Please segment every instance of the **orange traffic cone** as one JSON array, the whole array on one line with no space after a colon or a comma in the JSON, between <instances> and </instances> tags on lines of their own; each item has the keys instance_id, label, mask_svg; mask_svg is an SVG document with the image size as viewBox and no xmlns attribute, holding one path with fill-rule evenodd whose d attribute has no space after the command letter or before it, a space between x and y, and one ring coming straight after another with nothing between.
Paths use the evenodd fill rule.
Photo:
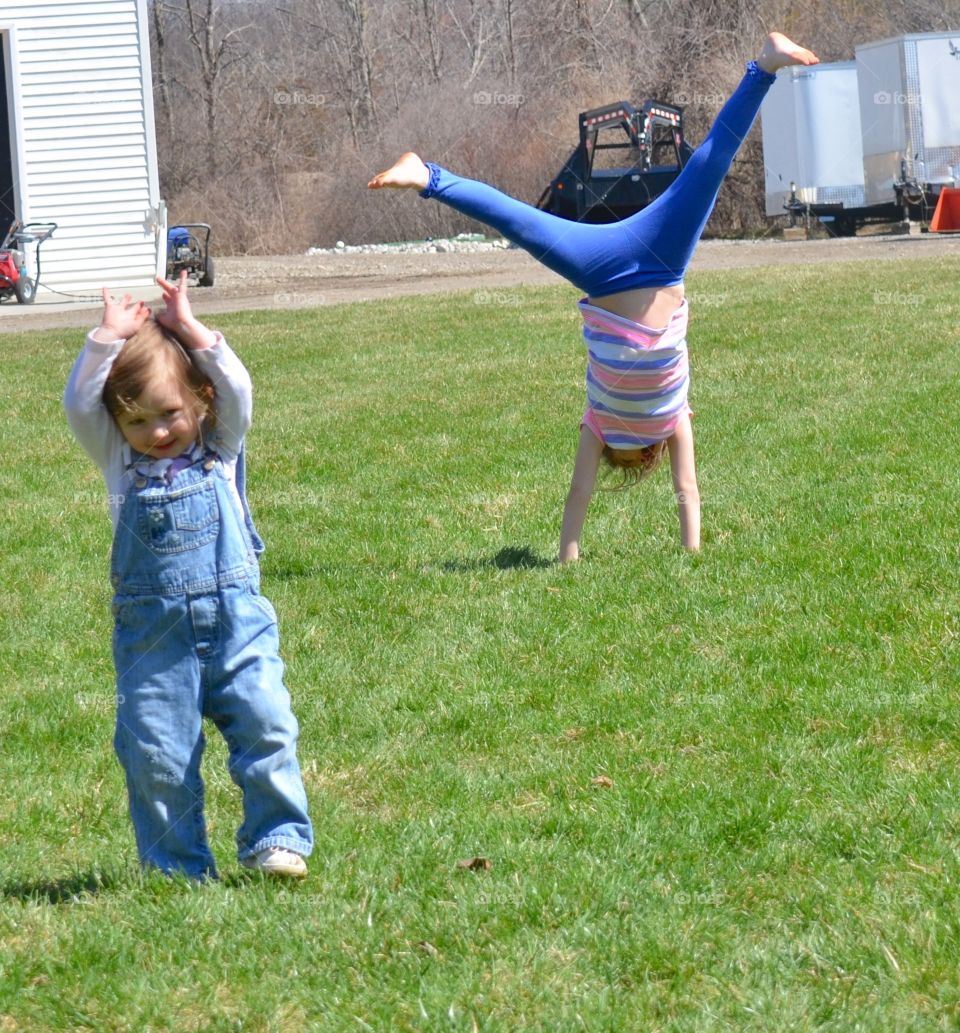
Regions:
<instances>
[{"instance_id":1,"label":"orange traffic cone","mask_svg":"<svg viewBox=\"0 0 960 1033\"><path fill-rule=\"evenodd\" d=\"M960 231L960 189L954 188L942 187L934 215L929 227L931 232L955 232Z\"/></svg>"}]
</instances>

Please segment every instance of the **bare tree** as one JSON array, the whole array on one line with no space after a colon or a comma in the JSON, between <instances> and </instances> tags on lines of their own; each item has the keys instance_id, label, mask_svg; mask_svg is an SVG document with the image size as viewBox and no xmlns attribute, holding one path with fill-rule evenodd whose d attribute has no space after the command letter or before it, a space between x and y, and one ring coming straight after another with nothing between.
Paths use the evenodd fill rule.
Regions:
<instances>
[{"instance_id":1,"label":"bare tree","mask_svg":"<svg viewBox=\"0 0 960 1033\"><path fill-rule=\"evenodd\" d=\"M382 9L366 0L306 0L286 9L301 31L309 37L313 50L326 73L324 77L332 96L346 118L355 145L359 145L367 132L378 128L378 77L376 73L378 16L374 13Z\"/></svg>"},{"instance_id":2,"label":"bare tree","mask_svg":"<svg viewBox=\"0 0 960 1033\"><path fill-rule=\"evenodd\" d=\"M441 84L443 59L445 46L443 21L447 13L448 5L444 0L406 0L401 15L396 24L399 37L405 41L416 56L417 64L427 72L429 80L437 85Z\"/></svg>"},{"instance_id":3,"label":"bare tree","mask_svg":"<svg viewBox=\"0 0 960 1033\"><path fill-rule=\"evenodd\" d=\"M450 24L455 27L457 36L464 46L467 58L464 84L471 84L482 67L487 55L488 45L495 35L495 18L491 16L489 5L482 0L466 0L466 2L449 5L448 12Z\"/></svg>"},{"instance_id":4,"label":"bare tree","mask_svg":"<svg viewBox=\"0 0 960 1033\"><path fill-rule=\"evenodd\" d=\"M188 29L187 38L198 62L202 87L200 93L205 115L207 137L206 141L207 163L211 174L216 176L219 165L217 126L218 103L226 71L243 56L239 46L239 37L248 26L232 28L223 32L219 31L223 0L184 0L186 21Z\"/></svg>"},{"instance_id":5,"label":"bare tree","mask_svg":"<svg viewBox=\"0 0 960 1033\"><path fill-rule=\"evenodd\" d=\"M857 0L678 0L280 0L280 7L270 0L153 0L152 26L162 190L181 220L189 214L216 223L218 239L232 249L286 250L306 244L435 235L467 228L467 221L447 208L379 198L374 206L363 186L370 174L402 149L411 149L533 202L576 144L578 111L621 99L641 101L647 97L684 103L688 140L696 146L768 29L780 28L811 46L826 60L849 59L858 43L904 33L947 29L960 23L960 0L897 0L873 5ZM759 133L749 137L723 188L710 230L756 231L765 227Z\"/></svg>"},{"instance_id":6,"label":"bare tree","mask_svg":"<svg viewBox=\"0 0 960 1033\"><path fill-rule=\"evenodd\" d=\"M173 137L172 109L167 71L167 14L168 4L163 0L154 0L152 13L154 70L156 92L159 98L162 127L168 139Z\"/></svg>"}]
</instances>

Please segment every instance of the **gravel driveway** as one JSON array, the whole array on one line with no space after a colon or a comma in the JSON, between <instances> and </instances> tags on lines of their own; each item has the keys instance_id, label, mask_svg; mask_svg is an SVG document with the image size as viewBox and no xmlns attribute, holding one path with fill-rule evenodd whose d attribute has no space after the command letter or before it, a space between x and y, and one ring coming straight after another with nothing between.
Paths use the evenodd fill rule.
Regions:
<instances>
[{"instance_id":1,"label":"gravel driveway","mask_svg":"<svg viewBox=\"0 0 960 1033\"><path fill-rule=\"evenodd\" d=\"M522 286L558 284L564 281L518 249L500 249L476 253L390 254L353 253L288 256L216 257L216 287L193 290L194 310L200 315L249 309L300 308L458 290L499 290ZM777 240L747 241L704 241L699 246L691 269L700 270L860 261L906 261L919 257L960 257L960 235L923 234L918 236L881 236L788 242ZM8 302L0 306L0 331L66 327L84 327L95 324L99 303L95 299L58 304L38 303L28 308Z\"/></svg>"}]
</instances>

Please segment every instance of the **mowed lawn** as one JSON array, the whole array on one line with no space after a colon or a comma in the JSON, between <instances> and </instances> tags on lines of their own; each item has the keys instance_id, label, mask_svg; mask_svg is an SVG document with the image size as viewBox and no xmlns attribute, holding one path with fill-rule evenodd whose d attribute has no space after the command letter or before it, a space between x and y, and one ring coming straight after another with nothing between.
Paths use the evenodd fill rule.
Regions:
<instances>
[{"instance_id":1,"label":"mowed lawn","mask_svg":"<svg viewBox=\"0 0 960 1033\"><path fill-rule=\"evenodd\" d=\"M232 847L240 805L215 731L205 761L208 822L223 881L201 887L139 873L120 770L114 758L108 522L101 479L68 434L59 398L83 331L0 335L0 1031L713 1030L954 1030L960 1023L960 576L960 327L955 260L737 270L690 276L692 393L703 503L704 551L682 553L667 469L637 489L599 493L588 516L579 565L553 564L583 400L583 355L573 289L500 290L303 311L253 312L216 318L255 378L255 424L248 438L251 504L265 540L264 590L277 608L317 841L307 881L294 887L241 876Z\"/></svg>"}]
</instances>

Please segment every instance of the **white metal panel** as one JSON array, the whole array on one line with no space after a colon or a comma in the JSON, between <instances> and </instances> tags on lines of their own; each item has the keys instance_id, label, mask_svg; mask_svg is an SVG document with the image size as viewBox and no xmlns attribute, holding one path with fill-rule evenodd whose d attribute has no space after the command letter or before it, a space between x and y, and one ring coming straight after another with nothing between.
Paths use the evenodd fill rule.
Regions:
<instances>
[{"instance_id":1,"label":"white metal panel","mask_svg":"<svg viewBox=\"0 0 960 1033\"><path fill-rule=\"evenodd\" d=\"M32 103L42 104L64 102L85 106L98 103L100 99L107 101L127 100L142 105L142 96L137 78L131 77L117 77L116 79L102 80L91 79L87 81L73 80L58 83L50 82L25 81L22 92L23 102L28 105Z\"/></svg>"},{"instance_id":2,"label":"white metal panel","mask_svg":"<svg viewBox=\"0 0 960 1033\"><path fill-rule=\"evenodd\" d=\"M24 221L53 220L59 225L56 235L43 245L42 280L55 290L81 290L106 284L114 288L150 284L160 265L161 244L155 225L162 217L156 166L146 0L0 0L0 30L19 43L10 71L15 80L21 214Z\"/></svg>"},{"instance_id":3,"label":"white metal panel","mask_svg":"<svg viewBox=\"0 0 960 1033\"><path fill-rule=\"evenodd\" d=\"M63 221L60 217L55 218L53 213L59 213L63 205L64 192L60 184L42 184L36 187L30 219L34 220L41 217L35 211L43 210L42 218L51 220L59 223ZM145 213L149 196L145 188L139 183L125 183L116 182L113 187L112 192L118 203L142 205ZM88 202L94 202L103 196L103 190L96 184L76 185L70 191L74 202L78 205Z\"/></svg>"},{"instance_id":4,"label":"white metal panel","mask_svg":"<svg viewBox=\"0 0 960 1033\"><path fill-rule=\"evenodd\" d=\"M912 102L905 88L899 41L893 40L856 48L856 59L860 96L860 115L864 157L902 150L906 147L906 125L904 114L907 105Z\"/></svg>"},{"instance_id":5,"label":"white metal panel","mask_svg":"<svg viewBox=\"0 0 960 1033\"><path fill-rule=\"evenodd\" d=\"M26 52L31 53L43 48L54 46L59 50L68 53L76 47L85 47L93 43L112 38L122 38L137 46L136 34L128 24L114 24L72 27L61 27L56 23L44 25L42 29L28 24L23 27L22 39Z\"/></svg>"},{"instance_id":6,"label":"white metal panel","mask_svg":"<svg viewBox=\"0 0 960 1033\"><path fill-rule=\"evenodd\" d=\"M31 118L25 128L24 137L41 146L40 141L58 139L65 143L79 141L86 145L120 135L137 137L142 142L144 130L143 106L130 103L102 104L95 107L81 106L79 110L75 107L43 105L32 105Z\"/></svg>"},{"instance_id":7,"label":"white metal panel","mask_svg":"<svg viewBox=\"0 0 960 1033\"><path fill-rule=\"evenodd\" d=\"M65 79L71 81L126 79L136 81L140 74L140 59L134 48L122 48L123 52L111 52L109 48L99 48L99 55L95 53L87 54L74 60L66 57L59 59L56 69L50 67L48 57L39 53L24 61L21 50L21 71L29 80L37 82L55 82Z\"/></svg>"},{"instance_id":8,"label":"white metal panel","mask_svg":"<svg viewBox=\"0 0 960 1033\"><path fill-rule=\"evenodd\" d=\"M45 165L51 160L61 162L65 166L68 160L81 167L102 168L104 162L119 159L137 159L141 162L145 161L141 142L129 136L106 138L102 146L82 147L73 147L59 141L49 140L37 141L31 148L28 164L42 161Z\"/></svg>"},{"instance_id":9,"label":"white metal panel","mask_svg":"<svg viewBox=\"0 0 960 1033\"><path fill-rule=\"evenodd\" d=\"M863 204L863 166L860 142L859 101L856 66L852 61L815 66L789 68L779 74L761 108L767 215L783 214L783 206L790 196L791 184L796 185L798 199L809 204L833 203L856 208Z\"/></svg>"},{"instance_id":10,"label":"white metal panel","mask_svg":"<svg viewBox=\"0 0 960 1033\"><path fill-rule=\"evenodd\" d=\"M786 72L781 72L767 94L760 109L765 182L766 215L771 216L784 215L784 205L791 193L791 185L800 180L800 157L797 151L795 101L792 77Z\"/></svg>"},{"instance_id":11,"label":"white metal panel","mask_svg":"<svg viewBox=\"0 0 960 1033\"><path fill-rule=\"evenodd\" d=\"M856 49L861 78L861 113L864 124L864 166L868 201L876 203L896 200L896 184L905 177L923 184L953 182L952 170L960 160L960 105L956 104L960 79L960 33L909 34Z\"/></svg>"},{"instance_id":12,"label":"white metal panel","mask_svg":"<svg viewBox=\"0 0 960 1033\"><path fill-rule=\"evenodd\" d=\"M116 225L135 226L142 226L144 221L143 209L139 204L131 203L125 206L116 204L98 204L94 202L75 206L63 205L61 209L64 216L70 216L64 223L62 230L57 231L57 239L66 239L72 236L84 236L97 227Z\"/></svg>"},{"instance_id":13,"label":"white metal panel","mask_svg":"<svg viewBox=\"0 0 960 1033\"><path fill-rule=\"evenodd\" d=\"M131 233L142 231L142 222L132 222L128 223L118 222L108 226L94 227L77 227L70 237L61 240L61 256L64 261L78 256L89 255L91 251L104 251L115 258L118 254L138 254L143 252L144 244L132 245L128 243L131 239Z\"/></svg>"},{"instance_id":14,"label":"white metal panel","mask_svg":"<svg viewBox=\"0 0 960 1033\"><path fill-rule=\"evenodd\" d=\"M960 147L960 38L959 33L954 39L940 37L917 40L916 45L922 115L923 148Z\"/></svg>"},{"instance_id":15,"label":"white metal panel","mask_svg":"<svg viewBox=\"0 0 960 1033\"><path fill-rule=\"evenodd\" d=\"M113 243L108 248L104 247L104 242L100 242L96 248L89 246L84 246L82 241L74 242L76 246L69 248L61 249L61 261L64 266L79 266L96 262L106 267L115 263L118 258L123 258L127 261L146 256L152 262L152 247L148 244L139 246L121 243L115 238Z\"/></svg>"},{"instance_id":16,"label":"white metal panel","mask_svg":"<svg viewBox=\"0 0 960 1033\"><path fill-rule=\"evenodd\" d=\"M31 87L51 87L58 92L66 87L74 91L81 88L88 92L92 88L102 91L108 82L113 89L119 83L125 88L136 88L139 83L139 59L126 57L117 59L105 58L96 63L96 67L91 67L92 61L76 62L63 62L56 68L51 68L47 62L21 63L21 71L27 77Z\"/></svg>"},{"instance_id":17,"label":"white metal panel","mask_svg":"<svg viewBox=\"0 0 960 1033\"><path fill-rule=\"evenodd\" d=\"M77 192L98 193L102 192L104 180L109 179L112 190L128 189L132 191L141 192L146 199L147 193L143 184L145 165L138 168L119 168L102 172L73 172L66 175L59 175L55 173L42 173L31 176L31 184L38 196L42 196L44 189L55 190L59 188L62 194L64 189Z\"/></svg>"},{"instance_id":18,"label":"white metal panel","mask_svg":"<svg viewBox=\"0 0 960 1033\"><path fill-rule=\"evenodd\" d=\"M51 117L45 114L36 116L25 137L31 144L31 150L53 152L58 150L79 153L89 148L99 153L99 147L131 146L142 148L143 122L128 116L112 124L101 119L90 119L63 124L63 117ZM68 128L82 130L80 137L68 137L63 131ZM82 144L76 142L80 138Z\"/></svg>"},{"instance_id":19,"label":"white metal panel","mask_svg":"<svg viewBox=\"0 0 960 1033\"><path fill-rule=\"evenodd\" d=\"M55 19L59 21L66 17L77 17L89 21L101 15L115 22L120 14L132 5L126 0L61 0L54 2L47 0L29 0L25 3L21 0L0 0L0 20L15 20L18 15L28 17L32 23L42 22L46 19Z\"/></svg>"}]
</instances>

